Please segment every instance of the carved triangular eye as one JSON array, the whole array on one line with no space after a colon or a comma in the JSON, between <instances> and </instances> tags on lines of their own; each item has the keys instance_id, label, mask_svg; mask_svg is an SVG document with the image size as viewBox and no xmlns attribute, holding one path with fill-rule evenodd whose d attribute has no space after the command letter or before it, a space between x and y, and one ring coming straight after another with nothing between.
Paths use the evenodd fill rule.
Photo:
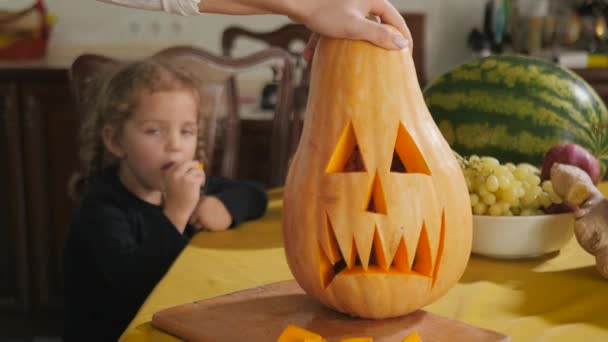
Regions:
<instances>
[{"instance_id":1,"label":"carved triangular eye","mask_svg":"<svg viewBox=\"0 0 608 342\"><path fill-rule=\"evenodd\" d=\"M394 151L390 170L391 172L402 173L407 173L407 171L400 158L396 151Z\"/></svg>"},{"instance_id":2,"label":"carved triangular eye","mask_svg":"<svg viewBox=\"0 0 608 342\"><path fill-rule=\"evenodd\" d=\"M356 172L366 172L366 170L357 139L356 135L351 122L349 122L342 133L325 172L329 173Z\"/></svg>"},{"instance_id":3,"label":"carved triangular eye","mask_svg":"<svg viewBox=\"0 0 608 342\"><path fill-rule=\"evenodd\" d=\"M391 172L404 173L420 173L430 175L430 171L425 160L412 137L407 131L402 123L400 123L398 129L391 167Z\"/></svg>"}]
</instances>

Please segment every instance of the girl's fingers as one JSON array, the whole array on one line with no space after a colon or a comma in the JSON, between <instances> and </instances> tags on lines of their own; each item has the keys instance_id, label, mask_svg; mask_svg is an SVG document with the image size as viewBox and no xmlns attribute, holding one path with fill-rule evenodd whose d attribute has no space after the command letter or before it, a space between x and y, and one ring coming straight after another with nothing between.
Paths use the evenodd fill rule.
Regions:
<instances>
[{"instance_id":1,"label":"girl's fingers","mask_svg":"<svg viewBox=\"0 0 608 342\"><path fill-rule=\"evenodd\" d=\"M206 177L205 172L197 168L193 168L188 171L184 177L187 181L194 185L198 187L200 187L204 184Z\"/></svg>"},{"instance_id":2,"label":"girl's fingers","mask_svg":"<svg viewBox=\"0 0 608 342\"><path fill-rule=\"evenodd\" d=\"M202 230L202 228L203 228L201 223L199 223L201 222L197 220L194 222L190 223L190 225L194 227L197 230Z\"/></svg>"},{"instance_id":3,"label":"girl's fingers","mask_svg":"<svg viewBox=\"0 0 608 342\"><path fill-rule=\"evenodd\" d=\"M181 163L175 170L173 174L177 177L181 177L188 173L193 172L191 171L195 170L199 172L203 172L198 168L198 161L197 161L191 160L193 161L189 161Z\"/></svg>"}]
</instances>

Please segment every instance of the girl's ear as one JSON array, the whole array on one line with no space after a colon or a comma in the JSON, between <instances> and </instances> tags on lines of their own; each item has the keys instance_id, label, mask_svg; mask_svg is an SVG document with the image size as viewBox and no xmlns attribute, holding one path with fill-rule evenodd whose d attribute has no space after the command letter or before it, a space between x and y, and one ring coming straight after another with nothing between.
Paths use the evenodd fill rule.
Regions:
<instances>
[{"instance_id":1,"label":"girl's ear","mask_svg":"<svg viewBox=\"0 0 608 342\"><path fill-rule=\"evenodd\" d=\"M118 130L114 126L110 125L105 125L102 132L104 144L107 150L115 156L116 158L121 159L125 156L125 152L122 146L120 139Z\"/></svg>"}]
</instances>

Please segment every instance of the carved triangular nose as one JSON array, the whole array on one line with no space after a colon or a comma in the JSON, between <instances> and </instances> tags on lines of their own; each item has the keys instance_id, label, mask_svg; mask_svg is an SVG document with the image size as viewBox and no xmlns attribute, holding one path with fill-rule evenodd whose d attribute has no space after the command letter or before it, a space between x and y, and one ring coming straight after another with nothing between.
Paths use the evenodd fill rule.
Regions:
<instances>
[{"instance_id":1,"label":"carved triangular nose","mask_svg":"<svg viewBox=\"0 0 608 342\"><path fill-rule=\"evenodd\" d=\"M367 202L366 211L373 213L382 214L386 215L387 213L386 202L384 194L384 191L377 172L376 171L368 197Z\"/></svg>"}]
</instances>

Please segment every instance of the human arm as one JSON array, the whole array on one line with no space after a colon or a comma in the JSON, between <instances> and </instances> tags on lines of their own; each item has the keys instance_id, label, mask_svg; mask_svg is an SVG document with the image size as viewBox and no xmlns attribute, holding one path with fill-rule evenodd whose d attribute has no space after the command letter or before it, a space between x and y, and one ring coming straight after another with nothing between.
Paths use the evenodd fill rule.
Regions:
<instances>
[{"instance_id":1,"label":"human arm","mask_svg":"<svg viewBox=\"0 0 608 342\"><path fill-rule=\"evenodd\" d=\"M204 0L199 3L199 8L202 13L247 14L269 13L286 15L296 22L303 24L314 32L324 35L339 38L366 40L388 49L401 49L411 45L411 35L403 18L394 6L387 0L337 0L333 1L321 0L310 0L306 1L292 0ZM374 15L379 17L382 23L394 26L401 34L391 30L386 26L366 18L370 15Z\"/></svg>"},{"instance_id":2,"label":"human arm","mask_svg":"<svg viewBox=\"0 0 608 342\"><path fill-rule=\"evenodd\" d=\"M232 224L233 220L232 216L222 201L215 196L211 196L203 195L201 198L190 219L189 223L197 230L218 231L222 231L228 229Z\"/></svg>"},{"instance_id":3,"label":"human arm","mask_svg":"<svg viewBox=\"0 0 608 342\"><path fill-rule=\"evenodd\" d=\"M287 16L293 20L306 26L314 32L327 36L357 40L365 40L388 49L402 49L411 45L411 35L403 18L389 0L309 0L305 1L295 0L204 0L200 1L196 0L97 0L129 7L153 10L162 10L166 12L184 15L193 15L201 13L211 13L240 15L263 14L278 14ZM371 14L379 17L383 23L396 27L400 34L391 30L385 25L366 19ZM313 35L306 51L309 56L316 42L317 35Z\"/></svg>"},{"instance_id":4,"label":"human arm","mask_svg":"<svg viewBox=\"0 0 608 342\"><path fill-rule=\"evenodd\" d=\"M197 229L202 229L215 231L224 230L230 227L235 227L243 221L254 219L263 215L267 209L268 199L266 193L263 187L257 183L244 181L235 180L219 177L209 177L206 184L205 195L201 199L190 221Z\"/></svg>"},{"instance_id":5,"label":"human arm","mask_svg":"<svg viewBox=\"0 0 608 342\"><path fill-rule=\"evenodd\" d=\"M163 11L168 13L186 16L191 15L196 15L200 14L199 9L199 0L97 0L103 2L113 4L125 7L156 11Z\"/></svg>"}]
</instances>

